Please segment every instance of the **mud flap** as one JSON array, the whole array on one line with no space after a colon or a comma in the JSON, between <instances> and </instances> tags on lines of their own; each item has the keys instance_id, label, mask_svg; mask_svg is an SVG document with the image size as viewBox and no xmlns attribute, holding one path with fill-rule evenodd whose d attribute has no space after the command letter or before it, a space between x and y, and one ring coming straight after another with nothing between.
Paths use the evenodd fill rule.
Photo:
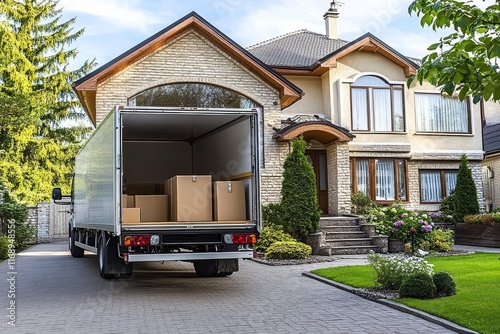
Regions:
<instances>
[{"instance_id":1,"label":"mud flap","mask_svg":"<svg viewBox=\"0 0 500 334\"><path fill-rule=\"evenodd\" d=\"M218 273L224 273L235 272L239 270L239 264L238 259L220 259L218 260L217 269Z\"/></svg>"},{"instance_id":2,"label":"mud flap","mask_svg":"<svg viewBox=\"0 0 500 334\"><path fill-rule=\"evenodd\" d=\"M116 274L114 275L123 274L131 274L133 270L133 264L131 263L126 264L124 259L120 258L118 252L118 238L113 237L109 239L107 247L107 258L105 263L106 265L106 272L109 274Z\"/></svg>"}]
</instances>

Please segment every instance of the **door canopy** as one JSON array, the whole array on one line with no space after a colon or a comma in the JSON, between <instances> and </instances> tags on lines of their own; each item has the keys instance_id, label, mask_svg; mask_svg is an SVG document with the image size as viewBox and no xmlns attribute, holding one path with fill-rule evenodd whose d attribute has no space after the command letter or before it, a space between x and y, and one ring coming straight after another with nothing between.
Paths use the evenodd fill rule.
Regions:
<instances>
[{"instance_id":1,"label":"door canopy","mask_svg":"<svg viewBox=\"0 0 500 334\"><path fill-rule=\"evenodd\" d=\"M326 145L328 145L336 141L345 142L352 141L354 135L344 128L333 124L325 120L321 120L319 121L308 121L289 125L277 131L274 137L277 141L290 141L302 135L306 141L314 140Z\"/></svg>"}]
</instances>

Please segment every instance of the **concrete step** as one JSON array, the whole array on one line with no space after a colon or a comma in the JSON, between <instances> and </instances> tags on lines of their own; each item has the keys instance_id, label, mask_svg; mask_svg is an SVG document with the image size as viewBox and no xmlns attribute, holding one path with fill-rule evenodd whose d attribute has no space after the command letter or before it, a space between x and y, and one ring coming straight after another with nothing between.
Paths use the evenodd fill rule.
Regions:
<instances>
[{"instance_id":1,"label":"concrete step","mask_svg":"<svg viewBox=\"0 0 500 334\"><path fill-rule=\"evenodd\" d=\"M324 227L335 226L359 226L359 222L356 218L344 217L322 217L320 220L320 228L323 229Z\"/></svg>"},{"instance_id":2,"label":"concrete step","mask_svg":"<svg viewBox=\"0 0 500 334\"><path fill-rule=\"evenodd\" d=\"M343 247L347 246L358 247L369 246L373 246L373 240L370 238L357 238L355 239L334 239L326 240L326 244L331 246L334 247Z\"/></svg>"},{"instance_id":3,"label":"concrete step","mask_svg":"<svg viewBox=\"0 0 500 334\"><path fill-rule=\"evenodd\" d=\"M332 239L351 239L362 238L366 237L366 234L358 229L357 230L347 231L327 231L325 232L327 240Z\"/></svg>"},{"instance_id":4,"label":"concrete step","mask_svg":"<svg viewBox=\"0 0 500 334\"><path fill-rule=\"evenodd\" d=\"M344 246L342 247L330 247L330 251L332 255L346 255L363 254L367 254L371 251L377 252L379 248L376 246Z\"/></svg>"},{"instance_id":5,"label":"concrete step","mask_svg":"<svg viewBox=\"0 0 500 334\"><path fill-rule=\"evenodd\" d=\"M356 232L360 231L360 227L358 226L346 226L341 225L337 226L334 226L322 227L321 230L322 231L326 233L337 232Z\"/></svg>"}]
</instances>

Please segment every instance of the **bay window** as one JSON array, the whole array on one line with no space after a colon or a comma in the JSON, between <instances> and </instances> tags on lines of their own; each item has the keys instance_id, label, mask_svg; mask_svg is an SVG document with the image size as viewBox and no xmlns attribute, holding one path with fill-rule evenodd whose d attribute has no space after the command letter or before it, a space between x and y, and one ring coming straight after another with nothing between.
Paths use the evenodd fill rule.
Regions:
<instances>
[{"instance_id":1,"label":"bay window","mask_svg":"<svg viewBox=\"0 0 500 334\"><path fill-rule=\"evenodd\" d=\"M375 201L386 201L407 200L407 164L405 159L375 159L353 158L351 162L353 179L352 186L353 192L363 192L369 195Z\"/></svg>"},{"instance_id":2,"label":"bay window","mask_svg":"<svg viewBox=\"0 0 500 334\"><path fill-rule=\"evenodd\" d=\"M466 101L460 101L456 98L443 96L439 93L415 93L415 103L417 122L417 131L426 132L464 133L470 133L470 112Z\"/></svg>"},{"instance_id":3,"label":"bay window","mask_svg":"<svg viewBox=\"0 0 500 334\"><path fill-rule=\"evenodd\" d=\"M403 94L403 85L398 85L390 84L378 77L369 75L358 78L351 86L352 125L352 131L396 132L401 132L405 131L404 122Z\"/></svg>"},{"instance_id":4,"label":"bay window","mask_svg":"<svg viewBox=\"0 0 500 334\"><path fill-rule=\"evenodd\" d=\"M456 185L457 171L455 170L420 170L420 189L421 203L439 203L442 199L450 194L454 190Z\"/></svg>"}]
</instances>

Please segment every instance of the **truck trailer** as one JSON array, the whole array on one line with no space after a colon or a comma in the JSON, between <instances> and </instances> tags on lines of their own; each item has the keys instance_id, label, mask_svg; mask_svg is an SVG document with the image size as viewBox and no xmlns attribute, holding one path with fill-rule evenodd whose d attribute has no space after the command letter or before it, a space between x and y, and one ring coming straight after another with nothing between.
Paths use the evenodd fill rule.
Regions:
<instances>
[{"instance_id":1,"label":"truck trailer","mask_svg":"<svg viewBox=\"0 0 500 334\"><path fill-rule=\"evenodd\" d=\"M120 106L113 109L91 135L75 158L75 171L70 195L63 195L60 188L54 188L52 196L57 204L70 204L69 235L69 251L74 258L81 258L86 250L98 255L100 277L105 279L132 276L134 262L183 261L192 262L199 277L228 276L239 269L239 260L255 257L253 248L261 228L260 173L262 158L262 109L234 109L139 107Z\"/></svg>"}]
</instances>

